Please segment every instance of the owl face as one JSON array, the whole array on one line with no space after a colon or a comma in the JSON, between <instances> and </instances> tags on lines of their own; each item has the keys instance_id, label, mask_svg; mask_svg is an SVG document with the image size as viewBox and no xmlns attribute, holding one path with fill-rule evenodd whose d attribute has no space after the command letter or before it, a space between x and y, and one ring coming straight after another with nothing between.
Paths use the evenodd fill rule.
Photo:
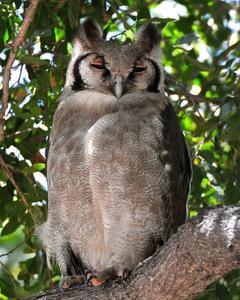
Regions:
<instances>
[{"instance_id":1,"label":"owl face","mask_svg":"<svg viewBox=\"0 0 240 300\"><path fill-rule=\"evenodd\" d=\"M158 92L158 89L161 78L161 72L159 62L159 48L160 36L155 26L151 24L146 25L141 28L136 37L136 42L131 45L121 45L113 41L106 41L102 39L102 33L98 25L91 19L87 19L81 26L79 36L75 41L73 56L69 66L66 85L71 86L72 91L79 91L87 89L96 91L107 94L111 94L119 98L126 94L134 93L140 91Z\"/></svg>"}]
</instances>

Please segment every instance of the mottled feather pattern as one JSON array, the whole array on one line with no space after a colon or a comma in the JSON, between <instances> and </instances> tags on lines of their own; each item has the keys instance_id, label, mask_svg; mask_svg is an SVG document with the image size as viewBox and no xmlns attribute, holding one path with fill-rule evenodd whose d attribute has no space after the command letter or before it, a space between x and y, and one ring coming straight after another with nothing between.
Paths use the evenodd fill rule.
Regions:
<instances>
[{"instance_id":1,"label":"mottled feather pattern","mask_svg":"<svg viewBox=\"0 0 240 300\"><path fill-rule=\"evenodd\" d=\"M186 219L186 203L191 173L190 163L187 146L172 105L162 90L162 74L160 64L156 59L160 40L155 27L145 25L136 38L136 44L119 46L101 39L98 25L93 21L88 21L81 27L79 40L75 42L74 52L68 68L66 84L53 120L47 166L49 197L47 221L39 229L41 241L48 255L56 260L63 275L85 274L90 271L97 276L105 279L116 276L122 276L125 269L131 270L141 261L153 254L158 244L164 243ZM149 45L144 44L143 38L149 34L146 41Z\"/></svg>"}]
</instances>

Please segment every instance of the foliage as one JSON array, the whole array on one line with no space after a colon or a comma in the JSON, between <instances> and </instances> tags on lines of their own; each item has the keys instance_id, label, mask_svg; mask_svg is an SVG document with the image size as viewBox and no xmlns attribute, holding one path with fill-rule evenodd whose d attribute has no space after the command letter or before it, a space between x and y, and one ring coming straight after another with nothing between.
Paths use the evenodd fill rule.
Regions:
<instances>
[{"instance_id":1,"label":"foliage","mask_svg":"<svg viewBox=\"0 0 240 300\"><path fill-rule=\"evenodd\" d=\"M133 0L102 1L48 0L40 2L36 15L27 33L27 37L18 54L12 73L8 114L5 131L5 138L0 147L0 154L7 166L0 168L0 228L0 255L10 251L24 241L15 251L1 257L0 284L0 299L6 299L29 295L54 285L59 280L58 271L54 270L51 274L47 271L44 256L34 235L35 225L44 220L46 213L47 190L43 179L45 175L43 151L51 127L52 117L57 105L57 100L64 84L65 74L71 50L71 42L76 32L80 20L87 16L95 18L102 26L106 35L125 41L132 40L134 31L142 22L152 19L162 30L163 62L167 77L166 91L172 99L190 147L193 167L193 176L191 192L189 199L190 215L195 216L199 210L221 204L237 204L240 200L240 121L240 59L240 45L237 29L239 25L237 1L191 0L165 1ZM0 4L0 45L1 77L10 52L9 45L19 31L24 17L25 8L29 5L29 1L18 0L14 1L3 0ZM240 271L234 271L225 278L210 287L199 299L240 299ZM172 20L172 14L176 15L179 10L180 14L179 20Z\"/></svg>"}]
</instances>

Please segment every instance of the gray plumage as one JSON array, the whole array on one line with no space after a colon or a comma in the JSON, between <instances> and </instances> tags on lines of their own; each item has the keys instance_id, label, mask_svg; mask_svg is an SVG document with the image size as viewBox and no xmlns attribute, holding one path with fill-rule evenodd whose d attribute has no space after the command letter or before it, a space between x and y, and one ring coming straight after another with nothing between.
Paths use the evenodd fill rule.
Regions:
<instances>
[{"instance_id":1,"label":"gray plumage","mask_svg":"<svg viewBox=\"0 0 240 300\"><path fill-rule=\"evenodd\" d=\"M74 44L73 55L68 68L66 83L53 122L50 138L47 173L49 196L47 221L39 229L40 238L47 254L48 260L55 259L63 275L73 275L83 273L88 270L102 278L107 278L115 275L122 276L125 269L132 270L136 264L153 254L158 243L165 242L186 219L186 203L191 173L191 169L187 147L174 110L163 90L163 73L160 61L160 36L155 26L151 24L144 25L136 36L136 42L131 45L121 45L103 40L100 27L92 20L88 18L81 27L79 35Z\"/></svg>"}]
</instances>

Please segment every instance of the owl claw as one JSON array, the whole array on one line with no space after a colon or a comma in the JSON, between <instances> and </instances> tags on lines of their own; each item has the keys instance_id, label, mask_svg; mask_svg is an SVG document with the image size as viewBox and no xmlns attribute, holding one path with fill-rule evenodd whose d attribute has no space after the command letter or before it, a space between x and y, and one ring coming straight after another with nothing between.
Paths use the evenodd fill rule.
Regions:
<instances>
[{"instance_id":1,"label":"owl claw","mask_svg":"<svg viewBox=\"0 0 240 300\"><path fill-rule=\"evenodd\" d=\"M126 269L123 270L122 275L121 277L123 281L126 281L130 275L131 273L131 271L130 270L126 268Z\"/></svg>"},{"instance_id":2,"label":"owl claw","mask_svg":"<svg viewBox=\"0 0 240 300\"><path fill-rule=\"evenodd\" d=\"M84 280L83 276L79 275L75 275L77 276L67 276L63 277L59 284L59 287L62 292L66 291L68 289L73 286L78 285L82 285L84 282Z\"/></svg>"},{"instance_id":3,"label":"owl claw","mask_svg":"<svg viewBox=\"0 0 240 300\"><path fill-rule=\"evenodd\" d=\"M114 281L115 283L120 284L124 286L127 284L127 280L129 277L131 273L131 272L132 271L127 268L123 269L122 271L118 272L118 276L117 277Z\"/></svg>"},{"instance_id":4,"label":"owl claw","mask_svg":"<svg viewBox=\"0 0 240 300\"><path fill-rule=\"evenodd\" d=\"M99 286L105 283L105 280L100 278L97 278L97 276L90 273L88 273L87 276L87 285L90 286Z\"/></svg>"},{"instance_id":5,"label":"owl claw","mask_svg":"<svg viewBox=\"0 0 240 300\"><path fill-rule=\"evenodd\" d=\"M105 283L105 280L96 278L97 277L93 277L90 279L92 286L99 286Z\"/></svg>"}]
</instances>

